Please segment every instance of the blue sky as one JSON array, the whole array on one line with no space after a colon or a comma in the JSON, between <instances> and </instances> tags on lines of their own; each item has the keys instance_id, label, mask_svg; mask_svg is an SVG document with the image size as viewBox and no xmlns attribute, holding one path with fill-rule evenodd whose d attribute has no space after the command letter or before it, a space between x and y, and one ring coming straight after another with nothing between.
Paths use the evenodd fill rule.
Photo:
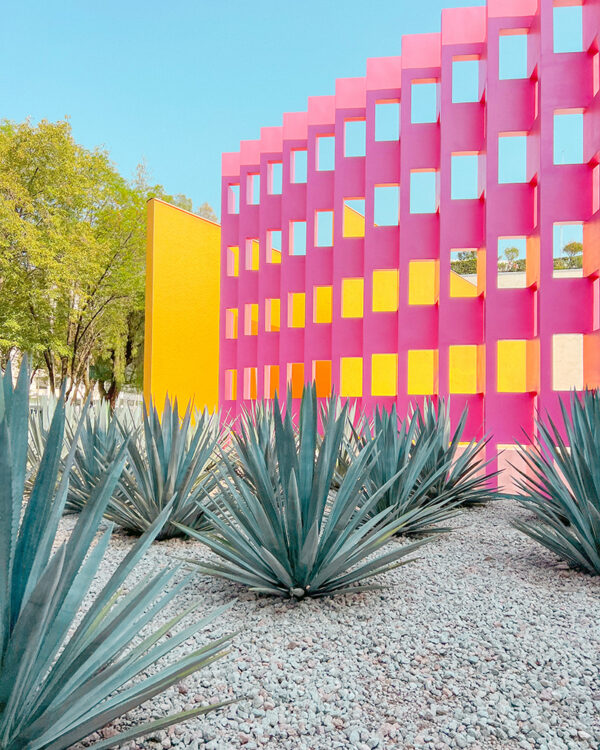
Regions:
<instances>
[{"instance_id":1,"label":"blue sky","mask_svg":"<svg viewBox=\"0 0 600 750\"><path fill-rule=\"evenodd\" d=\"M240 139L258 138L260 127L280 124L283 111L305 110L308 95L333 94L335 78L364 75L366 58L400 54L401 34L438 31L442 7L484 4L483 0L445 2L432 0L410 3L400 0L380 0L371 5L355 0L308 0L302 3L182 0L168 2L128 0L93 3L88 0L30 1L10 4L0 27L0 117L14 120L70 117L75 138L87 147L104 146L125 176L131 176L138 162L145 159L153 181L162 183L169 192L187 194L197 204L208 200L219 214L220 152L238 149Z\"/></svg>"}]
</instances>

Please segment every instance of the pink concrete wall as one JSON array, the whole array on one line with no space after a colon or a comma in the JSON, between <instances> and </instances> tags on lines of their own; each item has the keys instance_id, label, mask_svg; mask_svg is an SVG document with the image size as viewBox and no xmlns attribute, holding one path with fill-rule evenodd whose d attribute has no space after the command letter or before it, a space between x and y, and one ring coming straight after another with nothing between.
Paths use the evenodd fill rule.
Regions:
<instances>
[{"instance_id":1,"label":"pink concrete wall","mask_svg":"<svg viewBox=\"0 0 600 750\"><path fill-rule=\"evenodd\" d=\"M368 59L365 78L337 80L333 96L309 98L307 112L284 114L282 127L263 128L260 140L242 142L239 153L223 155L222 199L222 308L239 308L238 339L226 339L224 317L221 324L220 401L225 412L236 415L244 403L244 368L257 367L257 397L264 396L264 364L280 365L279 391L285 391L287 364L303 362L306 382L311 381L314 360L331 360L333 388L339 392L341 356L363 357L363 395L360 404L370 411L375 403L396 404L403 413L412 397L407 394L407 352L412 349L439 350L438 395L450 396L454 415L469 405L469 435L493 434L493 447L522 438L522 427L531 433L536 408L558 416L558 399L564 392L553 390L552 336L562 333L584 334L584 384L592 387L600 384L600 127L599 60L600 1L587 0L583 6L583 52L555 54L553 50L553 10L554 0L489 0L487 7L444 10L440 34L402 36L402 57ZM525 289L500 289L496 282L498 237L525 236L539 245L539 273ZM584 221L584 277L553 279L553 222ZM450 249L474 247L486 252L485 288L477 298L454 298L449 295ZM499 393L497 387L497 341L513 339L533 341L527 392ZM574 109L584 111L584 164L553 164L553 121L555 110ZM479 344L485 354L481 393L449 394L449 346L459 344ZM509 131L528 134L527 183L498 183L498 135ZM499 80L499 36L512 28L528 30L527 78ZM481 195L476 200L451 199L451 155L457 152L479 152ZM409 261L439 260L439 301L434 305L408 305ZM480 101L468 103L452 102L452 64L455 57L472 55L480 59ZM430 215L410 213L410 171L417 169L439 170L439 209ZM411 81L425 79L439 82L439 118L435 123L411 124ZM371 395L371 354L398 353L398 397L377 398ZM399 270L399 312L371 312L372 271L386 268ZM374 187L383 184L400 184L399 226L379 227L374 225ZM401 100L400 138L396 141L375 141L375 105L383 100ZM364 196L366 205L365 239L342 237L343 200ZM341 318L342 278L364 277L364 317L355 319ZM353 118L366 118L366 157L344 157L344 121ZM333 286L333 323L312 323L314 285ZM314 247L316 210L334 210L334 240L331 248ZM288 292L306 292L306 327L293 329L286 327ZM335 135L335 170L316 170L316 138L321 135ZM289 221L307 221L307 255L289 255ZM293 149L307 149L308 175L306 184L291 183L291 156ZM281 298L281 332L265 332L264 299ZM282 264L267 263L267 231L282 230ZM260 239L260 270L245 270L245 240L254 236ZM244 336L244 304L259 303L258 336ZM282 195L267 194L269 162L283 163ZM260 205L247 204L247 175L261 173ZM240 247L239 278L226 275L227 246ZM237 397L229 400L225 387L225 370L238 370ZM228 186L240 185L239 215L228 211Z\"/></svg>"}]
</instances>

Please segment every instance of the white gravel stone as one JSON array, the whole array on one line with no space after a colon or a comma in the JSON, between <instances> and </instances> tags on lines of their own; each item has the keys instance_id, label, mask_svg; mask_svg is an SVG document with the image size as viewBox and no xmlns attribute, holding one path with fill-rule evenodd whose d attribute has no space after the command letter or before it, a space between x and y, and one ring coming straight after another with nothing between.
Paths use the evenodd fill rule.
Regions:
<instances>
[{"instance_id":1,"label":"white gravel stone","mask_svg":"<svg viewBox=\"0 0 600 750\"><path fill-rule=\"evenodd\" d=\"M455 530L419 550L419 559L384 576L385 590L297 603L259 596L228 583L196 574L181 597L161 616L165 620L197 598L202 601L201 614L233 600L233 607L195 639L197 645L226 632L241 631L234 639L230 654L129 715L136 722L203 703L238 698L234 705L127 746L133 748L175 747L196 750L258 749L329 750L333 748L398 748L402 750L464 748L472 750L526 748L545 750L599 749L600 745L600 580L564 568L551 554L511 528L508 522L524 512L508 501L500 501L483 509L467 511L454 521ZM138 579L181 557L209 556L201 545L188 539L155 543L136 572ZM117 531L111 543L112 554L96 583L98 588L129 548L133 539ZM63 520L63 531L72 529L72 519Z\"/></svg>"}]
</instances>

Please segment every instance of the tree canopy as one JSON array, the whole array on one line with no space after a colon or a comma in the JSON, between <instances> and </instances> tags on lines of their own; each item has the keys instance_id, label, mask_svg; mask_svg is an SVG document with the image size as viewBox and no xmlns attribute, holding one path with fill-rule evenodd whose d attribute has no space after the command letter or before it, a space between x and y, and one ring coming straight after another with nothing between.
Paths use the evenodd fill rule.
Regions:
<instances>
[{"instance_id":1,"label":"tree canopy","mask_svg":"<svg viewBox=\"0 0 600 750\"><path fill-rule=\"evenodd\" d=\"M83 383L88 389L98 380L101 392L113 401L122 385L128 381L140 386L143 351L146 222L146 200L156 196L187 209L192 203L184 196L170 196L158 185L148 185L144 168L139 166L135 179L129 181L121 176L104 150L87 150L74 141L69 122L15 123L7 120L0 122L0 357L5 360L14 351L29 353L36 368L46 369L51 387L56 390L64 384L67 398ZM213 212L206 203L201 209Z\"/></svg>"}]
</instances>

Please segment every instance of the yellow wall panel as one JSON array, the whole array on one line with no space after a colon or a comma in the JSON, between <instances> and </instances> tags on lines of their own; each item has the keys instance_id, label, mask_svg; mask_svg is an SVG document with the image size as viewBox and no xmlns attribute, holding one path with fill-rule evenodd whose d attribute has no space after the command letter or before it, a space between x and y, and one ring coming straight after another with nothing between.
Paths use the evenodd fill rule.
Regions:
<instances>
[{"instance_id":1,"label":"yellow wall panel","mask_svg":"<svg viewBox=\"0 0 600 750\"><path fill-rule=\"evenodd\" d=\"M398 355L390 353L378 353L372 355L371 365L372 379L371 391L373 396L397 396L397 379Z\"/></svg>"},{"instance_id":2,"label":"yellow wall panel","mask_svg":"<svg viewBox=\"0 0 600 750\"><path fill-rule=\"evenodd\" d=\"M359 318L363 317L364 309L364 279L358 278L342 278L342 317L347 318Z\"/></svg>"},{"instance_id":3,"label":"yellow wall panel","mask_svg":"<svg viewBox=\"0 0 600 750\"><path fill-rule=\"evenodd\" d=\"M342 357L340 361L340 396L345 397L362 397L363 377L363 361L361 357Z\"/></svg>"},{"instance_id":4,"label":"yellow wall panel","mask_svg":"<svg viewBox=\"0 0 600 750\"><path fill-rule=\"evenodd\" d=\"M332 323L332 286L315 286L313 292L313 319L315 323Z\"/></svg>"},{"instance_id":5,"label":"yellow wall panel","mask_svg":"<svg viewBox=\"0 0 600 750\"><path fill-rule=\"evenodd\" d=\"M524 393L528 391L527 374L527 341L523 340L499 340L497 343L497 388L498 392Z\"/></svg>"},{"instance_id":6,"label":"yellow wall panel","mask_svg":"<svg viewBox=\"0 0 600 750\"><path fill-rule=\"evenodd\" d=\"M407 393L410 395L435 395L438 391L438 350L408 350L407 366L408 368Z\"/></svg>"},{"instance_id":7,"label":"yellow wall panel","mask_svg":"<svg viewBox=\"0 0 600 750\"><path fill-rule=\"evenodd\" d=\"M214 410L218 405L220 266L220 225L156 199L151 199L148 204L144 386L144 396L147 402L152 398L160 407L166 394L177 398L183 407L192 399L196 407Z\"/></svg>"},{"instance_id":8,"label":"yellow wall panel","mask_svg":"<svg viewBox=\"0 0 600 750\"><path fill-rule=\"evenodd\" d=\"M414 305L431 305L437 302L439 294L439 272L438 268L439 264L437 260L428 260L424 261L410 261L409 266L409 304Z\"/></svg>"},{"instance_id":9,"label":"yellow wall panel","mask_svg":"<svg viewBox=\"0 0 600 750\"><path fill-rule=\"evenodd\" d=\"M396 312L398 309L399 298L398 275L398 271L391 269L373 270L373 295L372 306L373 312Z\"/></svg>"}]
</instances>

